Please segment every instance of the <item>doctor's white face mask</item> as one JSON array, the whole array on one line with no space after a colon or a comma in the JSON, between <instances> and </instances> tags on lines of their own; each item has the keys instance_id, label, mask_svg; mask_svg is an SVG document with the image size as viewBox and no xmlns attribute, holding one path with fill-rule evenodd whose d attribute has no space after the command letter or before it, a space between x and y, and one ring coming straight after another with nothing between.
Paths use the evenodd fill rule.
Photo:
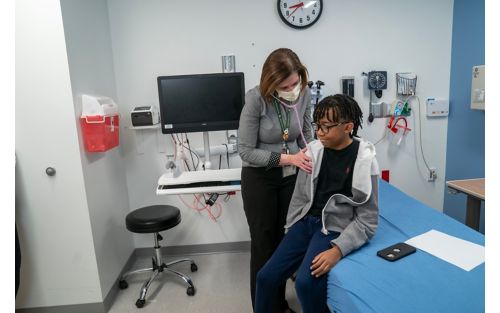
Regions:
<instances>
[{"instance_id":1,"label":"doctor's white face mask","mask_svg":"<svg viewBox=\"0 0 500 313\"><path fill-rule=\"evenodd\" d=\"M287 91L277 90L277 93L279 97L288 101L292 102L296 100L299 97L301 89L301 80L299 80L299 81L292 91Z\"/></svg>"}]
</instances>

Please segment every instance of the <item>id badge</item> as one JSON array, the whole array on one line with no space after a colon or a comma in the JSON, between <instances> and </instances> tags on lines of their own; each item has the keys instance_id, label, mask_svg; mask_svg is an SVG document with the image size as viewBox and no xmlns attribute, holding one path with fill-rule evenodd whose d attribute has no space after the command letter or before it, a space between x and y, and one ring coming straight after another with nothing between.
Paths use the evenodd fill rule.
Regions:
<instances>
[{"instance_id":1,"label":"id badge","mask_svg":"<svg viewBox=\"0 0 500 313\"><path fill-rule=\"evenodd\" d=\"M282 174L283 178L296 174L296 166L292 165L282 166Z\"/></svg>"}]
</instances>

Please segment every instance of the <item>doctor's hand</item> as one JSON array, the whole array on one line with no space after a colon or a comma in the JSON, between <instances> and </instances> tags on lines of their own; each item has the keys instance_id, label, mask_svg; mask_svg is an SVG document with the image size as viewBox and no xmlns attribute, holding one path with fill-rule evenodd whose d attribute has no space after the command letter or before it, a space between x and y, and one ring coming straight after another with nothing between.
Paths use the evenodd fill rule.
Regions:
<instances>
[{"instance_id":1,"label":"doctor's hand","mask_svg":"<svg viewBox=\"0 0 500 313\"><path fill-rule=\"evenodd\" d=\"M297 153L293 155L289 154L281 154L280 163L280 165L293 165L299 168L305 172L309 174L312 173L312 162L310 157L306 155L307 148L304 148Z\"/></svg>"},{"instance_id":2,"label":"doctor's hand","mask_svg":"<svg viewBox=\"0 0 500 313\"><path fill-rule=\"evenodd\" d=\"M312 162L310 157L306 155L307 148L303 148L303 149L293 155L285 155L289 158L287 166L288 165L294 165L299 168L305 172L309 174L312 173Z\"/></svg>"},{"instance_id":3,"label":"doctor's hand","mask_svg":"<svg viewBox=\"0 0 500 313\"><path fill-rule=\"evenodd\" d=\"M313 259L311 267L310 266L311 271L311 275L315 276L316 278L321 276L329 272L337 263L342 257L342 254L340 250L337 246L333 247L319 254Z\"/></svg>"}]
</instances>

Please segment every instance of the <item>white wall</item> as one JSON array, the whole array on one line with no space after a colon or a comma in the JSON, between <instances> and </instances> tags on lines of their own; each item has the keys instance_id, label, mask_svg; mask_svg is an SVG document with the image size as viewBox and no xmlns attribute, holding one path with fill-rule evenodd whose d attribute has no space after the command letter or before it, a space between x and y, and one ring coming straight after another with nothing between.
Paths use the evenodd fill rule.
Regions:
<instances>
[{"instance_id":1,"label":"white wall","mask_svg":"<svg viewBox=\"0 0 500 313\"><path fill-rule=\"evenodd\" d=\"M92 235L79 148L64 36L59 0L42 1L30 0L16 1L16 130L16 222L19 232L22 259L20 288L16 300L16 307L23 308L103 302ZM56 168L56 175L52 177L46 176L45 169L50 166Z\"/></svg>"},{"instance_id":2,"label":"white wall","mask_svg":"<svg viewBox=\"0 0 500 313\"><path fill-rule=\"evenodd\" d=\"M386 121L381 119L368 126L368 98L361 72L372 70L388 70L390 87L384 92L383 101L390 102L395 98L395 73L412 71L418 74L417 93L423 105L426 97L447 97L449 89L451 35L453 1L401 1L397 0L371 1L324 1L325 8L319 23L306 30L298 31L285 26L278 17L275 1L260 0L252 1L215 0L211 1L178 1L156 0L138 2L133 0L108 0L117 91L125 124L132 108L141 105L158 104L156 76L164 75L221 72L221 55L233 52L236 56L236 69L245 73L246 90L258 84L262 64L269 53L279 47L288 47L296 51L309 70L311 80L324 80L326 94L339 92L339 78L345 75L356 76L355 97L365 113L365 126L359 134L374 142L381 138ZM397 148L383 141L377 146L380 168L391 170L391 182L408 194L441 211L444 191L443 175L444 171L447 119L428 120L422 111L422 134L425 154L430 166L436 166L439 175L436 182L428 184L421 156L414 143L418 128L415 114L410 118L411 133L401 147ZM154 192L157 179L164 170L165 154L172 153L170 138L151 131L141 131L140 135L128 130L124 135L124 149L131 207L162 202L182 205L175 197L157 197ZM226 208L224 215L216 225L205 216L186 208L182 210L184 222L169 233L170 245L249 240L248 230L242 208L241 199L238 194ZM136 235L136 246L150 246L150 238ZM193 134L190 138L197 146L201 146L201 134ZM224 140L222 134L214 134L212 144L220 144ZM419 112L415 101L414 114Z\"/></svg>"},{"instance_id":3,"label":"white wall","mask_svg":"<svg viewBox=\"0 0 500 313\"><path fill-rule=\"evenodd\" d=\"M126 172L123 160L121 145L104 153L90 153L85 151L80 127L77 127L89 211L103 299L105 298L134 249L132 236L125 226L125 217L129 210L128 195L126 179ZM81 115L81 95L86 94L107 96L112 98L120 105L116 93L107 8L106 0L63 0L61 4L71 80L75 109L75 121Z\"/></svg>"}]
</instances>

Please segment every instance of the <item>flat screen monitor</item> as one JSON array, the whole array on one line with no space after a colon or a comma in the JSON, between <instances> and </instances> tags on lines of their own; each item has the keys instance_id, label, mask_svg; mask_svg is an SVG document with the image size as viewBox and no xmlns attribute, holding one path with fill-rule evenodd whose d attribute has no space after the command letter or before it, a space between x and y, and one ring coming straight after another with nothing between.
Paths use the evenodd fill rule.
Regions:
<instances>
[{"instance_id":1,"label":"flat screen monitor","mask_svg":"<svg viewBox=\"0 0 500 313\"><path fill-rule=\"evenodd\" d=\"M214 74L180 75L174 76L161 76L157 78L158 83L159 99L162 133L166 134L190 132L199 132L237 129L239 125L239 119L244 103L244 73L218 73Z\"/></svg>"}]
</instances>

